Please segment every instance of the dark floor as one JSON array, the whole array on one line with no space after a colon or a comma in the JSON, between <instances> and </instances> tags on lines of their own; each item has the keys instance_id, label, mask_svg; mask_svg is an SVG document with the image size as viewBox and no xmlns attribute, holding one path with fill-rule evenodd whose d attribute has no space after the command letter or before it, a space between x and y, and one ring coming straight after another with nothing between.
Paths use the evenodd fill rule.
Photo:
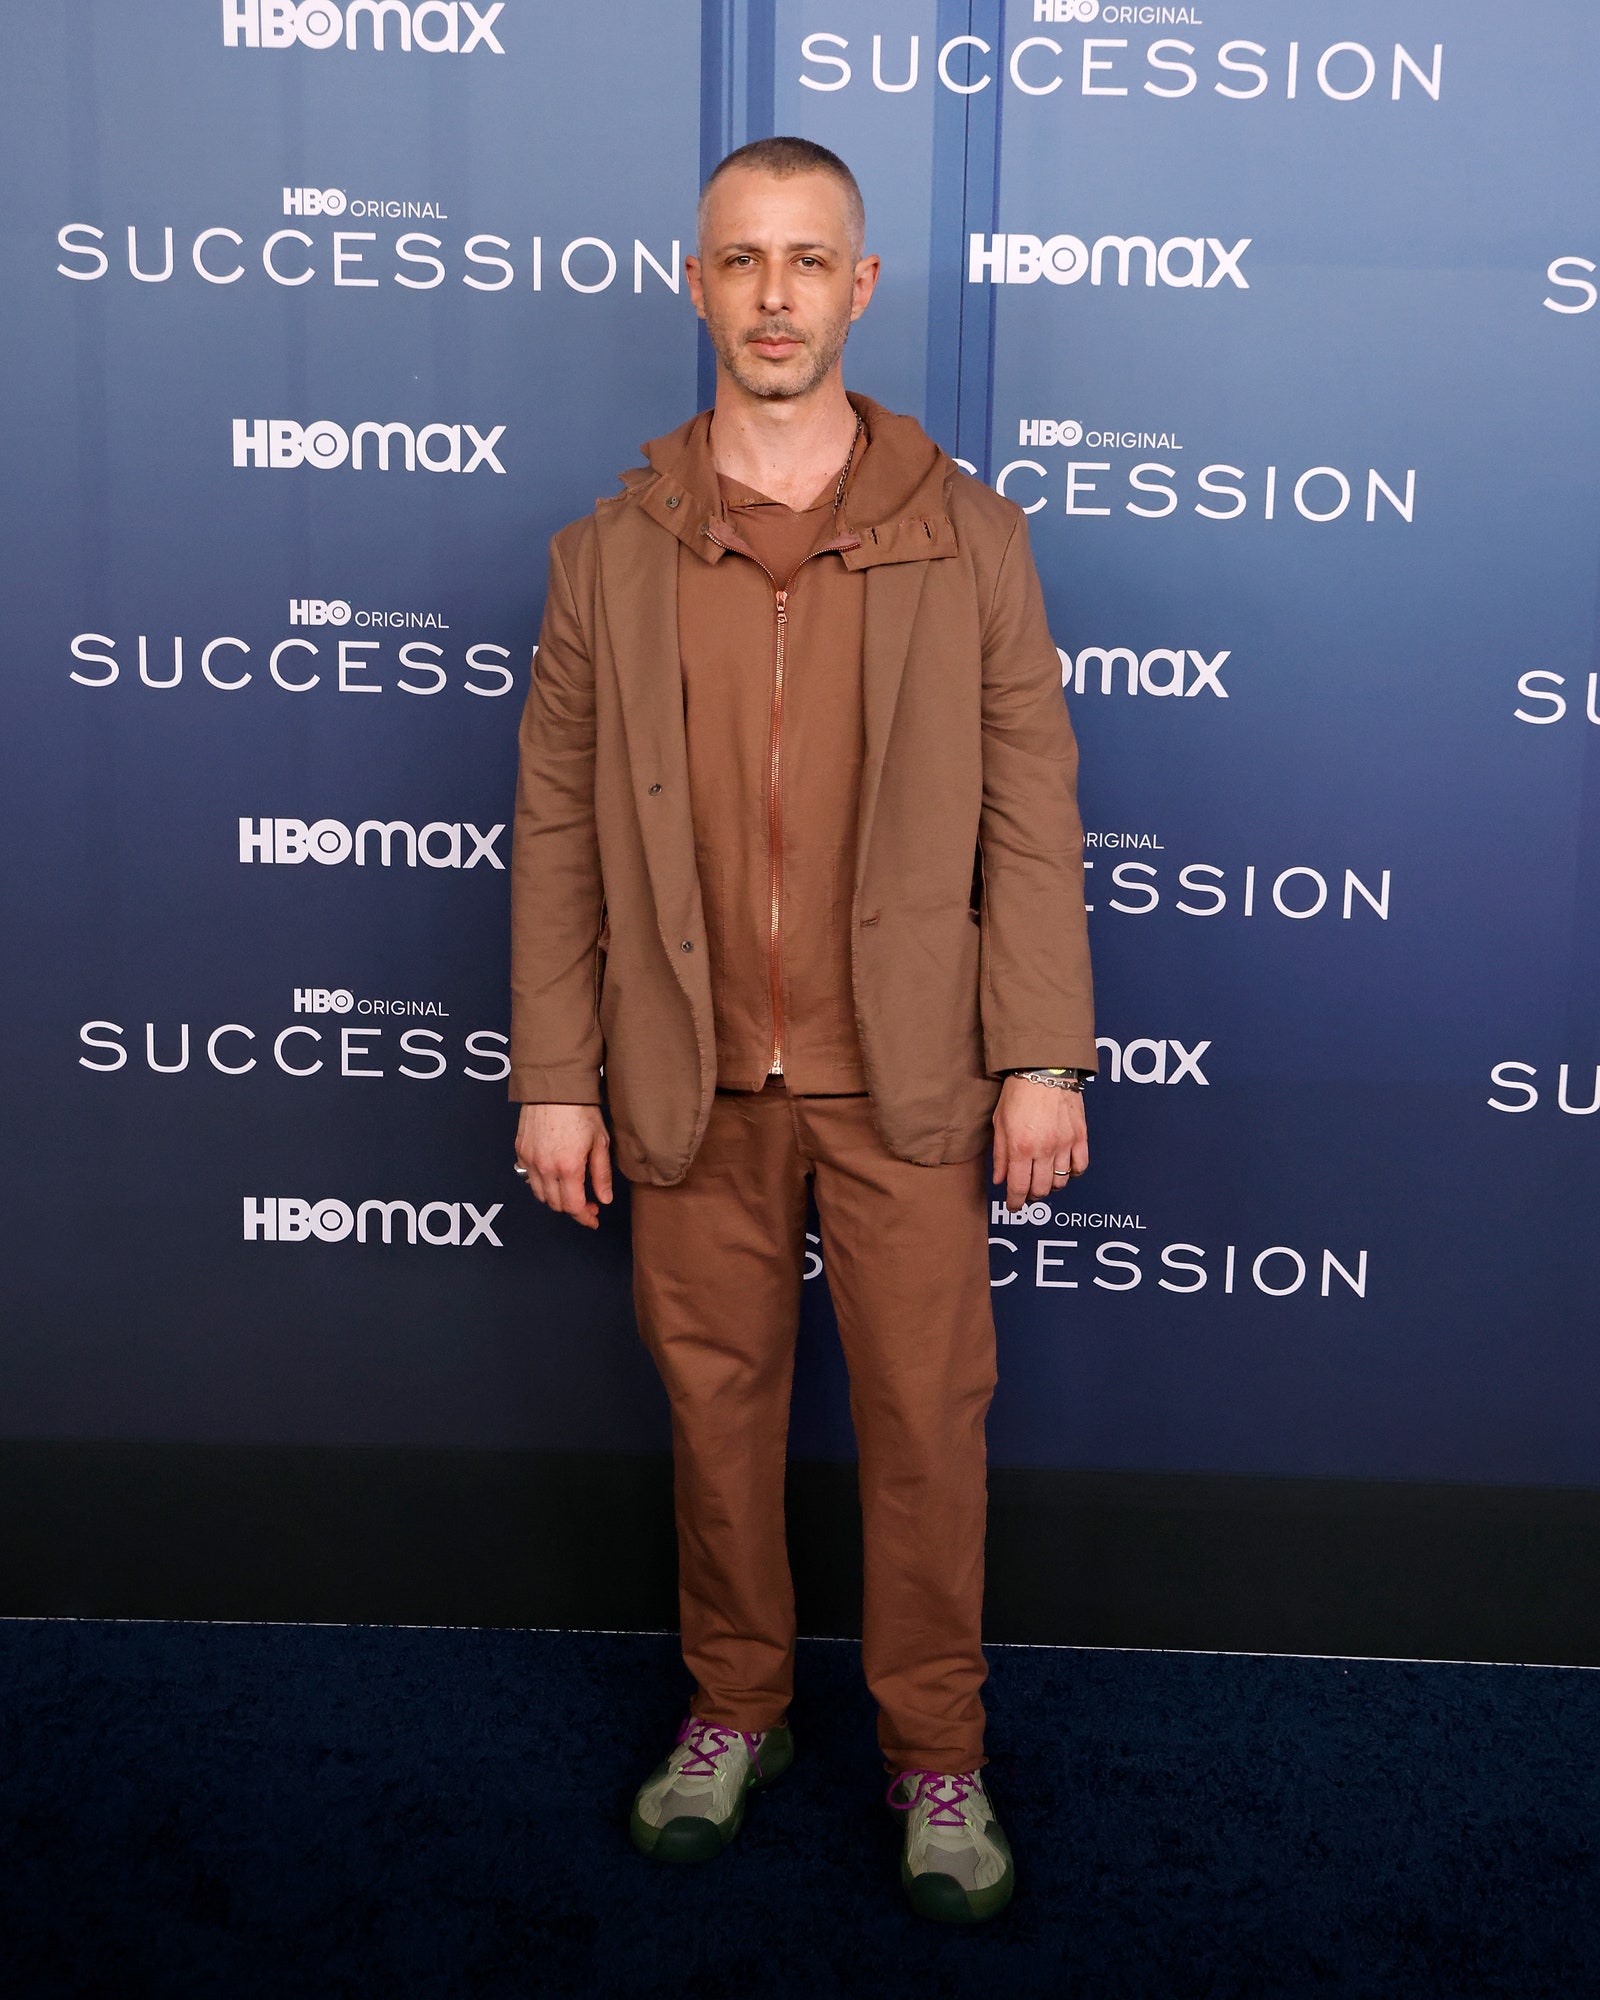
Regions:
<instances>
[{"instance_id":1,"label":"dark floor","mask_svg":"<svg viewBox=\"0 0 1600 2000\"><path fill-rule=\"evenodd\" d=\"M702 1871L665 1870L635 1856L623 1830L628 1795L671 1738L685 1692L671 1642L654 1637L476 1630L27 1622L0 1623L0 1991L11 1994L287 1996L616 1995L1129 1996L1578 1996L1600 1991L1600 1839L1596 1832L1600 1674L1586 1671L1000 1648L991 1679L992 1787L1020 1861L1013 1909L983 1932L924 1926L902 1907L855 1646L804 1642L794 1716L800 1755L784 1785L755 1801L737 1847Z\"/></svg>"}]
</instances>

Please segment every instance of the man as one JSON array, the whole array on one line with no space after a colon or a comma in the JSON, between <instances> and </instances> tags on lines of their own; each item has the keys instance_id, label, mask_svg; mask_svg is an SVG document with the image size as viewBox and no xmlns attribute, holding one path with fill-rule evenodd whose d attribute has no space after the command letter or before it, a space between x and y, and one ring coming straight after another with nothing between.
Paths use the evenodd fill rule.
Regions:
<instances>
[{"instance_id":1,"label":"man","mask_svg":"<svg viewBox=\"0 0 1600 2000\"><path fill-rule=\"evenodd\" d=\"M982 1921L1010 1898L1013 1862L984 1787L981 1630L986 1417L995 1376L987 1244L988 1160L1013 1209L1058 1190L1088 1163L1080 1084L1095 1064L1073 741L1020 510L956 468L914 422L844 391L840 356L877 280L856 180L836 155L800 139L771 139L731 154L703 189L688 284L719 361L715 407L650 445L623 492L553 538L547 609L523 722L514 850L512 1071L519 1169L540 1201L592 1228L613 1193L600 1072L632 1205L636 1309L672 1407L683 1651L697 1688L676 1746L634 1800L634 1842L662 1860L709 1859L738 1832L747 1795L787 1769L795 1626L783 1522L784 1461L809 1180L851 1383L866 1550L864 1660L895 1804L906 1812L902 1880L917 1911L948 1921Z\"/></svg>"}]
</instances>

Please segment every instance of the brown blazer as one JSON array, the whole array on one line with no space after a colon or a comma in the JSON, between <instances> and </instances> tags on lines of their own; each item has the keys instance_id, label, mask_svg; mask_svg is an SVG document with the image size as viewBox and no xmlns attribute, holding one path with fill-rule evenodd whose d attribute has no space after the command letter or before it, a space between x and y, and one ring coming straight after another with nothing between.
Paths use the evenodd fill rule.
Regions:
<instances>
[{"instance_id":1,"label":"brown blazer","mask_svg":"<svg viewBox=\"0 0 1600 2000\"><path fill-rule=\"evenodd\" d=\"M854 396L874 439L915 443L931 469L893 519L847 521L861 542L839 559L867 575L863 651L864 749L852 918L852 975L859 1034L874 1116L885 1144L900 1158L925 1165L968 1159L985 1148L1000 1075L1014 1067L1096 1065L1073 737L1022 512L931 447L914 422ZM679 546L708 525L707 503L658 470L625 474L628 488L552 538L546 613L522 721L512 869L512 1101L599 1103L602 1063L619 1164L629 1178L670 1185L687 1172L705 1128L717 1080L715 1031L690 806L676 602Z\"/></svg>"}]
</instances>

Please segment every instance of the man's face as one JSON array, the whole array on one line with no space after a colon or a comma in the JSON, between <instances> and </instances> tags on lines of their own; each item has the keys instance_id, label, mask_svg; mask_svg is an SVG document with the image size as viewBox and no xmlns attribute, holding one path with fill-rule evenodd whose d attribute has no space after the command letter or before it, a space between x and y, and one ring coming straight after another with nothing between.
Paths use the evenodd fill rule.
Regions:
<instances>
[{"instance_id":1,"label":"man's face","mask_svg":"<svg viewBox=\"0 0 1600 2000\"><path fill-rule=\"evenodd\" d=\"M795 399L811 393L838 364L851 323L865 310L877 277L878 259L853 257L850 210L845 191L830 174L808 173L779 177L752 169L732 169L716 182L707 200L699 258L686 259L691 297L704 318L720 363L747 393L766 400Z\"/></svg>"}]
</instances>

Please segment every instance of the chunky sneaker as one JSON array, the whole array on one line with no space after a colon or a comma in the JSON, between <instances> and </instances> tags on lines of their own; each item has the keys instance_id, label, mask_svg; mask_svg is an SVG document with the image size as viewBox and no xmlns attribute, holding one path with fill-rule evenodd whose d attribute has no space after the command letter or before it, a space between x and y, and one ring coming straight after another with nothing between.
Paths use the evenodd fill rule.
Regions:
<instances>
[{"instance_id":1,"label":"chunky sneaker","mask_svg":"<svg viewBox=\"0 0 1600 2000\"><path fill-rule=\"evenodd\" d=\"M889 1787L888 1803L907 1814L901 1870L901 1882L916 1914L942 1922L978 1923L997 1915L1009 1903L1014 1885L1014 1866L1010 1848L978 1773L947 1774L926 1770L902 1772Z\"/></svg>"},{"instance_id":2,"label":"chunky sneaker","mask_svg":"<svg viewBox=\"0 0 1600 2000\"><path fill-rule=\"evenodd\" d=\"M630 1818L630 1834L638 1850L661 1861L688 1863L713 1859L734 1839L742 1824L747 1794L774 1782L793 1763L793 1736L787 1724L755 1735L722 1728L690 1716L679 1730L676 1747L636 1794Z\"/></svg>"}]
</instances>

